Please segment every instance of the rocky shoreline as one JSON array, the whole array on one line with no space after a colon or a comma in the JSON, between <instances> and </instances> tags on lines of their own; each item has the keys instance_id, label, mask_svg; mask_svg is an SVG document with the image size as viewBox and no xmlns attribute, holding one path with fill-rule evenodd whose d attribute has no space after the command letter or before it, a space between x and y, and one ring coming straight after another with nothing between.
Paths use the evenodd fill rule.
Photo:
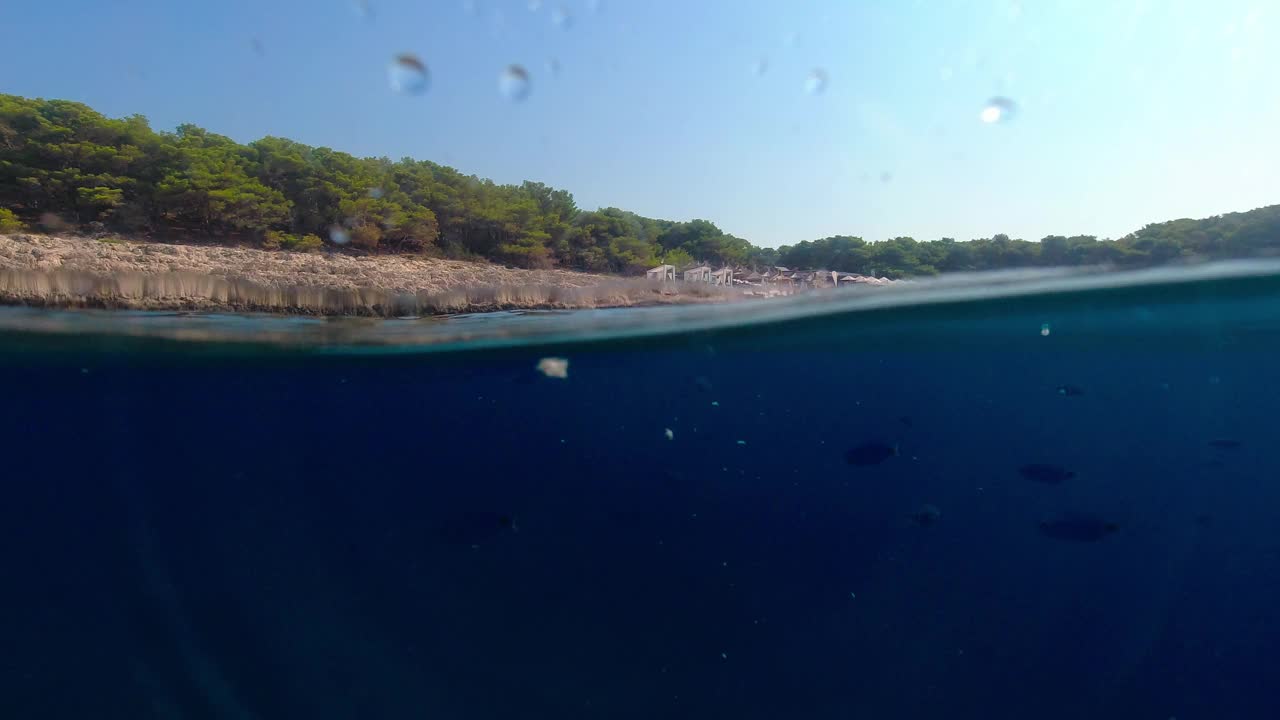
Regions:
<instances>
[{"instance_id":1,"label":"rocky shoreline","mask_svg":"<svg viewBox=\"0 0 1280 720\"><path fill-rule=\"evenodd\" d=\"M489 264L403 255L356 256L337 253L300 253L217 246L164 244L111 238L17 234L0 236L0 303L12 305L198 311L247 311L315 315L403 316L520 309L568 309L733 301L747 296L733 289L689 283L662 283L561 270L525 270Z\"/></svg>"}]
</instances>

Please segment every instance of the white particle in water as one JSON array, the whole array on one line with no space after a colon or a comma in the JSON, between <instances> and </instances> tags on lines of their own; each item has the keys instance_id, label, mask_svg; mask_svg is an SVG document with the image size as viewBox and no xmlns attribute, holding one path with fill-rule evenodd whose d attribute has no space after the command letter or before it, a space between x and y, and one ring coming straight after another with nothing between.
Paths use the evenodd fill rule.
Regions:
<instances>
[{"instance_id":1,"label":"white particle in water","mask_svg":"<svg viewBox=\"0 0 1280 720\"><path fill-rule=\"evenodd\" d=\"M569 362L566 358L544 357L537 364L536 369L547 377L563 379L567 379L568 375L568 370Z\"/></svg>"},{"instance_id":2,"label":"white particle in water","mask_svg":"<svg viewBox=\"0 0 1280 720\"><path fill-rule=\"evenodd\" d=\"M805 92L811 95L819 95L824 92L829 82L829 78L825 70L818 68L814 68L807 76L804 83L804 88Z\"/></svg>"},{"instance_id":3,"label":"white particle in water","mask_svg":"<svg viewBox=\"0 0 1280 720\"><path fill-rule=\"evenodd\" d=\"M744 446L747 444L745 440L738 440L737 439L736 444L740 446Z\"/></svg>"},{"instance_id":4,"label":"white particle in water","mask_svg":"<svg viewBox=\"0 0 1280 720\"><path fill-rule=\"evenodd\" d=\"M571 28L573 23L573 17L565 7L560 6L552 10L551 17L553 23L562 30L567 30Z\"/></svg>"},{"instance_id":5,"label":"white particle in water","mask_svg":"<svg viewBox=\"0 0 1280 720\"><path fill-rule=\"evenodd\" d=\"M1008 98L997 96L989 99L980 114L981 121L987 124L995 124L1004 122L1010 120L1016 112L1017 107L1015 102Z\"/></svg>"},{"instance_id":6,"label":"white particle in water","mask_svg":"<svg viewBox=\"0 0 1280 720\"><path fill-rule=\"evenodd\" d=\"M674 431L667 427L664 431L665 438L669 440L673 440L674 436Z\"/></svg>"},{"instance_id":7,"label":"white particle in water","mask_svg":"<svg viewBox=\"0 0 1280 720\"><path fill-rule=\"evenodd\" d=\"M530 93L531 85L528 72L521 65L510 65L499 75L498 86L499 93L508 100L515 102L523 101Z\"/></svg>"},{"instance_id":8,"label":"white particle in water","mask_svg":"<svg viewBox=\"0 0 1280 720\"><path fill-rule=\"evenodd\" d=\"M329 237L332 242L338 245L346 245L350 240L350 234L346 229L338 225L334 225L329 228Z\"/></svg>"},{"instance_id":9,"label":"white particle in water","mask_svg":"<svg viewBox=\"0 0 1280 720\"><path fill-rule=\"evenodd\" d=\"M1040 336L1049 336L1051 332L1050 324L1045 323L1040 326Z\"/></svg>"},{"instance_id":10,"label":"white particle in water","mask_svg":"<svg viewBox=\"0 0 1280 720\"><path fill-rule=\"evenodd\" d=\"M393 91L401 94L418 95L424 93L429 87L430 77L428 68L417 56L409 53L402 53L395 56L387 69L389 86Z\"/></svg>"}]
</instances>

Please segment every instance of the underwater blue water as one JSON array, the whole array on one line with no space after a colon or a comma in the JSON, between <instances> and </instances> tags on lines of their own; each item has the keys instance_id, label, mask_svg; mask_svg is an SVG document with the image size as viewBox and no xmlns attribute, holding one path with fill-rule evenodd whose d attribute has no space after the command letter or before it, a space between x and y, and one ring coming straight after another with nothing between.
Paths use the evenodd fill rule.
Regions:
<instances>
[{"instance_id":1,"label":"underwater blue water","mask_svg":"<svg viewBox=\"0 0 1280 720\"><path fill-rule=\"evenodd\" d=\"M10 718L1028 718L1280 718L1280 462L1275 451L1280 392L1280 281L1255 277L843 312L629 339L588 335L453 352L331 352L11 330L0 338L5 495L0 510L0 704ZM1115 526L1096 541L1050 536L1039 524L1067 516ZM850 466L844 454L872 441L898 450L878 465ZM1075 474L1057 484L1022 477L1020 465L1049 464ZM534 367L548 355L570 360L567 379L544 377ZM934 523L919 522L922 505L938 509Z\"/></svg>"}]
</instances>

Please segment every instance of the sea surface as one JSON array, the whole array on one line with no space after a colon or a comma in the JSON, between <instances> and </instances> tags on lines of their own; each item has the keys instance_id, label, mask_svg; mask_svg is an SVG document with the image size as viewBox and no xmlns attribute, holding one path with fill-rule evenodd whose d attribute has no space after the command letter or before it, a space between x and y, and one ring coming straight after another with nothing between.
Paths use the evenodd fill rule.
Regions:
<instances>
[{"instance_id":1,"label":"sea surface","mask_svg":"<svg viewBox=\"0 0 1280 720\"><path fill-rule=\"evenodd\" d=\"M0 309L0 441L5 461L0 509L0 718L369 718L651 718L1246 719L1280 716L1280 265L1245 262L1139 273L1001 275L725 306L367 321Z\"/></svg>"}]
</instances>

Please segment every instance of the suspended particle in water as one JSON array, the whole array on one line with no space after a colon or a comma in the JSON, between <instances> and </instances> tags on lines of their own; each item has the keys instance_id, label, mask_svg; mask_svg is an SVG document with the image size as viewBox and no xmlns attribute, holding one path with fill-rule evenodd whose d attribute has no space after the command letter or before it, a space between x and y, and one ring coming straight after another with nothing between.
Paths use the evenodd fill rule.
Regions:
<instances>
[{"instance_id":1,"label":"suspended particle in water","mask_svg":"<svg viewBox=\"0 0 1280 720\"><path fill-rule=\"evenodd\" d=\"M566 358L544 357L537 364L536 369L545 376L550 378L567 379L569 362Z\"/></svg>"},{"instance_id":2,"label":"suspended particle in water","mask_svg":"<svg viewBox=\"0 0 1280 720\"><path fill-rule=\"evenodd\" d=\"M761 57L752 64L752 74L758 77L765 75L768 69L768 62L767 58Z\"/></svg>"},{"instance_id":3,"label":"suspended particle in water","mask_svg":"<svg viewBox=\"0 0 1280 720\"><path fill-rule=\"evenodd\" d=\"M521 65L510 65L499 75L498 84L499 93L509 101L518 102L523 101L529 94L531 87L529 73Z\"/></svg>"},{"instance_id":4,"label":"suspended particle in water","mask_svg":"<svg viewBox=\"0 0 1280 720\"><path fill-rule=\"evenodd\" d=\"M814 68L807 76L804 83L804 89L807 94L814 95L819 95L823 93L828 85L829 79L828 75L825 70L818 68Z\"/></svg>"},{"instance_id":5,"label":"suspended particle in water","mask_svg":"<svg viewBox=\"0 0 1280 720\"><path fill-rule=\"evenodd\" d=\"M542 0L528 0L527 6L529 11L536 12L540 10L542 6Z\"/></svg>"},{"instance_id":6,"label":"suspended particle in water","mask_svg":"<svg viewBox=\"0 0 1280 720\"><path fill-rule=\"evenodd\" d=\"M353 3L353 7L356 13L363 19L367 21L372 21L374 18L375 12L369 0L357 0Z\"/></svg>"},{"instance_id":7,"label":"suspended particle in water","mask_svg":"<svg viewBox=\"0 0 1280 720\"><path fill-rule=\"evenodd\" d=\"M384 196L384 192L382 188L378 187L371 187L367 192L368 196L373 199L380 199Z\"/></svg>"},{"instance_id":8,"label":"suspended particle in water","mask_svg":"<svg viewBox=\"0 0 1280 720\"><path fill-rule=\"evenodd\" d=\"M554 25L563 30L571 29L573 22L572 16L564 6L559 6L552 10L551 18Z\"/></svg>"},{"instance_id":9,"label":"suspended particle in water","mask_svg":"<svg viewBox=\"0 0 1280 720\"><path fill-rule=\"evenodd\" d=\"M560 63L556 58L551 57L546 60L545 67L549 74L557 77L560 72Z\"/></svg>"},{"instance_id":10,"label":"suspended particle in water","mask_svg":"<svg viewBox=\"0 0 1280 720\"><path fill-rule=\"evenodd\" d=\"M795 31L790 31L783 35L783 43L785 47L792 48L798 46L799 37L799 33Z\"/></svg>"},{"instance_id":11,"label":"suspended particle in water","mask_svg":"<svg viewBox=\"0 0 1280 720\"><path fill-rule=\"evenodd\" d=\"M879 180L885 184L892 182L893 178L893 174L889 171L886 170L881 172L879 176Z\"/></svg>"},{"instance_id":12,"label":"suspended particle in water","mask_svg":"<svg viewBox=\"0 0 1280 720\"><path fill-rule=\"evenodd\" d=\"M329 228L329 237L332 242L338 245L346 245L350 240L350 234L345 228L339 225L334 225Z\"/></svg>"},{"instance_id":13,"label":"suspended particle in water","mask_svg":"<svg viewBox=\"0 0 1280 720\"><path fill-rule=\"evenodd\" d=\"M1016 103L1009 98L998 96L989 99L979 115L982 122L988 124L996 124L1005 122L1012 119L1017 109Z\"/></svg>"},{"instance_id":14,"label":"suspended particle in water","mask_svg":"<svg viewBox=\"0 0 1280 720\"><path fill-rule=\"evenodd\" d=\"M463 10L468 14L475 15L479 15L479 7L476 0L463 0L462 5Z\"/></svg>"},{"instance_id":15,"label":"suspended particle in water","mask_svg":"<svg viewBox=\"0 0 1280 720\"><path fill-rule=\"evenodd\" d=\"M429 88L430 78L428 67L415 55L410 53L402 53L395 56L387 68L389 86L393 92L410 95L418 95L423 93Z\"/></svg>"},{"instance_id":16,"label":"suspended particle in water","mask_svg":"<svg viewBox=\"0 0 1280 720\"><path fill-rule=\"evenodd\" d=\"M674 436L674 431L669 428L664 428L664 434L667 440L673 440Z\"/></svg>"},{"instance_id":17,"label":"suspended particle in water","mask_svg":"<svg viewBox=\"0 0 1280 720\"><path fill-rule=\"evenodd\" d=\"M594 14L598 13L601 8L601 0L586 0L586 7L588 12Z\"/></svg>"},{"instance_id":18,"label":"suspended particle in water","mask_svg":"<svg viewBox=\"0 0 1280 720\"><path fill-rule=\"evenodd\" d=\"M954 73L951 67L945 66L939 69L939 76L940 80L944 81L949 81L953 77Z\"/></svg>"},{"instance_id":19,"label":"suspended particle in water","mask_svg":"<svg viewBox=\"0 0 1280 720\"><path fill-rule=\"evenodd\" d=\"M1045 323L1040 326L1040 336L1049 336L1051 332L1050 324Z\"/></svg>"},{"instance_id":20,"label":"suspended particle in water","mask_svg":"<svg viewBox=\"0 0 1280 720\"><path fill-rule=\"evenodd\" d=\"M254 53L260 57L265 56L265 48L260 38L256 37L250 38L250 46Z\"/></svg>"}]
</instances>

